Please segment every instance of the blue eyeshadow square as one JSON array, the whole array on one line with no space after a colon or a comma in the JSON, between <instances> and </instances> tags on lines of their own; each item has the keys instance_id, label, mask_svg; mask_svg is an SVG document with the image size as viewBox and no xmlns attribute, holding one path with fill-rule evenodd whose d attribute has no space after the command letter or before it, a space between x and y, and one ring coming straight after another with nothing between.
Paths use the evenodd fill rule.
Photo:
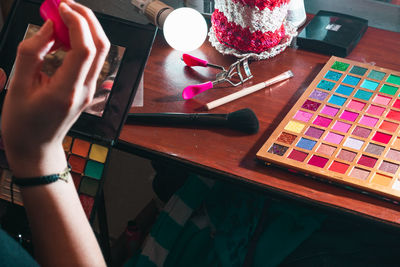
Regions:
<instances>
[{"instance_id":1,"label":"blue eyeshadow square","mask_svg":"<svg viewBox=\"0 0 400 267\"><path fill-rule=\"evenodd\" d=\"M361 99L367 101L372 97L373 93L368 91L363 90L359 90L355 93L354 98L356 98Z\"/></svg>"},{"instance_id":2,"label":"blue eyeshadow square","mask_svg":"<svg viewBox=\"0 0 400 267\"><path fill-rule=\"evenodd\" d=\"M337 88L335 92L341 94L349 96L353 91L354 89L355 88L343 85L339 85L339 87Z\"/></svg>"},{"instance_id":3,"label":"blue eyeshadow square","mask_svg":"<svg viewBox=\"0 0 400 267\"><path fill-rule=\"evenodd\" d=\"M312 150L316 143L317 143L316 141L304 138L301 138L297 144L296 146L307 150Z\"/></svg>"},{"instance_id":4,"label":"blue eyeshadow square","mask_svg":"<svg viewBox=\"0 0 400 267\"><path fill-rule=\"evenodd\" d=\"M342 74L338 72L332 71L328 71L324 77L324 78L332 80L337 81L341 78Z\"/></svg>"},{"instance_id":5,"label":"blue eyeshadow square","mask_svg":"<svg viewBox=\"0 0 400 267\"><path fill-rule=\"evenodd\" d=\"M317 88L323 89L328 91L332 90L335 85L335 83L333 82L327 81L325 80L321 80L317 86Z\"/></svg>"},{"instance_id":6,"label":"blue eyeshadow square","mask_svg":"<svg viewBox=\"0 0 400 267\"><path fill-rule=\"evenodd\" d=\"M332 95L330 99L328 101L329 103L340 106L344 106L342 105L346 102L347 98L338 96L336 95Z\"/></svg>"},{"instance_id":7,"label":"blue eyeshadow square","mask_svg":"<svg viewBox=\"0 0 400 267\"><path fill-rule=\"evenodd\" d=\"M376 89L378 86L380 84L374 81L368 80L364 80L360 87L371 90L376 90Z\"/></svg>"},{"instance_id":8,"label":"blue eyeshadow square","mask_svg":"<svg viewBox=\"0 0 400 267\"><path fill-rule=\"evenodd\" d=\"M342 82L346 84L352 85L355 86L358 84L361 79L357 77L349 75L347 75Z\"/></svg>"}]
</instances>

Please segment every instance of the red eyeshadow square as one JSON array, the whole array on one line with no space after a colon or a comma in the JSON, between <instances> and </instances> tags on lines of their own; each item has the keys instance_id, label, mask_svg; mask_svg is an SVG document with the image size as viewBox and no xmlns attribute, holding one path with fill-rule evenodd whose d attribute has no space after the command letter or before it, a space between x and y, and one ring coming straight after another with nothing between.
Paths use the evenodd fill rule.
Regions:
<instances>
[{"instance_id":1,"label":"red eyeshadow square","mask_svg":"<svg viewBox=\"0 0 400 267\"><path fill-rule=\"evenodd\" d=\"M390 132L395 132L397 129L399 125L395 123L387 121L383 121L379 128Z\"/></svg>"},{"instance_id":2,"label":"red eyeshadow square","mask_svg":"<svg viewBox=\"0 0 400 267\"><path fill-rule=\"evenodd\" d=\"M348 164L343 163L335 161L334 161L329 168L329 170L343 174L346 172L349 166Z\"/></svg>"},{"instance_id":3,"label":"red eyeshadow square","mask_svg":"<svg viewBox=\"0 0 400 267\"><path fill-rule=\"evenodd\" d=\"M313 155L309 161L308 164L316 166L322 168L324 168L326 164L329 161L327 160L329 159L325 158L319 156Z\"/></svg>"},{"instance_id":4,"label":"red eyeshadow square","mask_svg":"<svg viewBox=\"0 0 400 267\"><path fill-rule=\"evenodd\" d=\"M394 108L396 108L400 109L400 99L396 99L396 100L393 105Z\"/></svg>"},{"instance_id":5,"label":"red eyeshadow square","mask_svg":"<svg viewBox=\"0 0 400 267\"><path fill-rule=\"evenodd\" d=\"M387 115L386 117L394 120L400 121L400 113L399 111L391 110L390 110Z\"/></svg>"},{"instance_id":6,"label":"red eyeshadow square","mask_svg":"<svg viewBox=\"0 0 400 267\"><path fill-rule=\"evenodd\" d=\"M380 132L376 132L372 139L372 140L386 144L388 144L392 136L392 135L387 134Z\"/></svg>"},{"instance_id":7,"label":"red eyeshadow square","mask_svg":"<svg viewBox=\"0 0 400 267\"><path fill-rule=\"evenodd\" d=\"M90 218L90 216L94 203L94 198L82 194L80 195L79 196L80 200L85 213L88 219Z\"/></svg>"},{"instance_id":8,"label":"red eyeshadow square","mask_svg":"<svg viewBox=\"0 0 400 267\"><path fill-rule=\"evenodd\" d=\"M71 175L76 189L78 190L82 176L80 174L73 172L71 172Z\"/></svg>"},{"instance_id":9,"label":"red eyeshadow square","mask_svg":"<svg viewBox=\"0 0 400 267\"><path fill-rule=\"evenodd\" d=\"M360 159L358 160L358 164L368 167L373 168L375 165L377 161L377 160L378 159L374 158L368 156L362 155Z\"/></svg>"},{"instance_id":10,"label":"red eyeshadow square","mask_svg":"<svg viewBox=\"0 0 400 267\"><path fill-rule=\"evenodd\" d=\"M83 173L85 167L86 161L85 159L78 156L72 155L71 154L68 160L68 161L71 167L72 171L79 173Z\"/></svg>"},{"instance_id":11,"label":"red eyeshadow square","mask_svg":"<svg viewBox=\"0 0 400 267\"><path fill-rule=\"evenodd\" d=\"M308 153L303 152L296 150L291 150L293 151L289 154L288 158L302 162L304 161L308 154Z\"/></svg>"}]
</instances>

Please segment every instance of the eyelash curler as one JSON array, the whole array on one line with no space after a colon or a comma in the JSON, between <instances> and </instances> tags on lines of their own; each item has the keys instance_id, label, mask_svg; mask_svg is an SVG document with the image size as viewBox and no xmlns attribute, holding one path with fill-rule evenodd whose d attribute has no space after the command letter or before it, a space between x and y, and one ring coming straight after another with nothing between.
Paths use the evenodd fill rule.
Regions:
<instances>
[{"instance_id":1,"label":"eyelash curler","mask_svg":"<svg viewBox=\"0 0 400 267\"><path fill-rule=\"evenodd\" d=\"M218 74L217 72L215 81L210 81L205 83L194 85L190 85L184 88L181 96L185 99L190 99L200 93L212 88L216 85L223 82L228 82L233 86L237 86L245 82L253 77L250 70L248 62L250 56L247 56L238 60L231 65L229 67L227 70L221 66L209 63L205 60L200 59L195 57L188 54L183 54L182 59L187 66L191 67L196 66L207 67L211 67L222 70ZM243 69L245 76L243 75L241 69Z\"/></svg>"}]
</instances>

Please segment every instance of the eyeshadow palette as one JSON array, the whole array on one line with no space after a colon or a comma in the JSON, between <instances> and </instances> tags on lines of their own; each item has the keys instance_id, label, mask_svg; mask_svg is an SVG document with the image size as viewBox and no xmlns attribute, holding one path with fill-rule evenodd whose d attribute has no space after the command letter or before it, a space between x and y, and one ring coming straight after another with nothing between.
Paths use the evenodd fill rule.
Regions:
<instances>
[{"instance_id":1,"label":"eyeshadow palette","mask_svg":"<svg viewBox=\"0 0 400 267\"><path fill-rule=\"evenodd\" d=\"M400 72L390 70L337 57L331 58L257 153L258 158L270 163L307 174L333 183L349 186L360 191L396 201L400 201Z\"/></svg>"},{"instance_id":2,"label":"eyeshadow palette","mask_svg":"<svg viewBox=\"0 0 400 267\"><path fill-rule=\"evenodd\" d=\"M93 103L78 119L69 132L63 143L64 149L69 163L72 169L71 173L83 207L89 219L93 221L97 203L100 193L109 161L109 155L118 137L142 77L145 65L153 43L156 32L156 27L152 25L143 25L102 14L95 13L112 44L98 81ZM8 77L12 77L15 58L18 45L23 39L27 38L38 30L38 25L44 24L38 11L42 0L16 0L0 35L0 67L4 69ZM2 144L0 141L0 169L2 173L0 177L0 198L10 201L12 196L15 203L23 205L18 187L14 185L14 190L10 192L11 173L9 169ZM42 71L50 77L57 69L65 55L65 51L55 51L53 54L47 55L42 66ZM1 102L8 89L7 84L5 89L1 91Z\"/></svg>"}]
</instances>

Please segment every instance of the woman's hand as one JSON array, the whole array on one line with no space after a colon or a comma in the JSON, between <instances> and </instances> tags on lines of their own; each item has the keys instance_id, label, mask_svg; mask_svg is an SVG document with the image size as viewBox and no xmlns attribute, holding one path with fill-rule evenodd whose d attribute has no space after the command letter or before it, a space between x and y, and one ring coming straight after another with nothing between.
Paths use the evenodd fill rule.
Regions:
<instances>
[{"instance_id":1,"label":"woman's hand","mask_svg":"<svg viewBox=\"0 0 400 267\"><path fill-rule=\"evenodd\" d=\"M62 146L62 141L69 129L92 100L95 91L97 79L103 65L110 46L109 42L101 26L91 10L70 0L61 2L59 9L60 14L69 31L71 44L71 48L67 53L62 64L53 76L49 77L40 71L45 56L52 48L54 44L52 22L47 20L38 33L19 44L15 65L15 72L9 87L3 108L2 123L2 130L7 157L15 176L20 177L26 177L46 175L61 172L67 165Z\"/></svg>"}]
</instances>

